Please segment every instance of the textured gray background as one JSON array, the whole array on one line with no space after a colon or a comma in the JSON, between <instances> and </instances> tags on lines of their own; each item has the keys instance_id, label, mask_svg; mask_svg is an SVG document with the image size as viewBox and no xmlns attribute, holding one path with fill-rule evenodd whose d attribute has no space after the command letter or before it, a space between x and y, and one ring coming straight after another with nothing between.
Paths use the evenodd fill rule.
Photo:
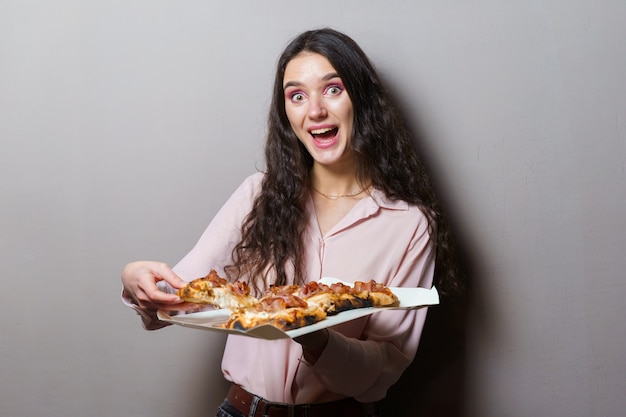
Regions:
<instances>
[{"instance_id":1,"label":"textured gray background","mask_svg":"<svg viewBox=\"0 0 626 417\"><path fill-rule=\"evenodd\" d=\"M176 327L147 333L119 300L121 267L130 260L152 259L175 263L189 250L219 207L244 177L262 166L262 146L275 60L290 38L305 29L328 25L349 33L362 45L394 92L409 121L420 133L421 145L473 265L472 292L462 318L463 344L455 352L463 358L433 395L449 390L465 416L619 416L626 407L624 392L626 323L624 313L626 235L625 45L626 5L621 1L539 0L519 1L266 1L78 1L0 0L0 263L3 267L0 301L0 414L4 417L96 416L209 417L225 393L218 365L224 340L219 335ZM455 380L463 389L450 389L449 380Z\"/></svg>"}]
</instances>

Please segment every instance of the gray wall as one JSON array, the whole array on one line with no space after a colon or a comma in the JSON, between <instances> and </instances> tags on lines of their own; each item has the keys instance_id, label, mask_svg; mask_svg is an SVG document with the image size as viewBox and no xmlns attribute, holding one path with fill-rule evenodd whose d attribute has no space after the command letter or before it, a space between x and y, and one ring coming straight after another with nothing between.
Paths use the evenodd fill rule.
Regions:
<instances>
[{"instance_id":1,"label":"gray wall","mask_svg":"<svg viewBox=\"0 0 626 417\"><path fill-rule=\"evenodd\" d=\"M223 201L245 176L261 167L264 128L275 59L290 37L307 28L329 25L347 32L363 46L392 88L409 119L421 133L423 149L457 227L473 269L468 309L463 321L462 369L447 379L463 386L456 398L467 416L619 416L626 407L624 392L626 323L624 316L626 225L625 29L626 7L622 1L370 1L154 1L44 1L0 0L0 263L3 267L0 322L0 413L3 417L76 416L209 416L225 392L218 365L224 340L216 334L180 328L145 333L133 313L121 305L119 271L127 261L153 258L173 264L188 251Z\"/></svg>"}]
</instances>

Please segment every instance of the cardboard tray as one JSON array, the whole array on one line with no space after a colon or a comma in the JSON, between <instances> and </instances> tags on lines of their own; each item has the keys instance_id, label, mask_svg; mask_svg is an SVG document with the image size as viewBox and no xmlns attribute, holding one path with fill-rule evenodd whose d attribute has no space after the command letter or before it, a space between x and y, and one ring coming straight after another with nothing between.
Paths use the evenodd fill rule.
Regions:
<instances>
[{"instance_id":1,"label":"cardboard tray","mask_svg":"<svg viewBox=\"0 0 626 417\"><path fill-rule=\"evenodd\" d=\"M394 307L386 307L378 308L372 307L346 311L330 317L311 325L285 332L271 325L263 325L246 331L229 329L224 329L220 327L230 316L232 310L226 309L214 309L192 313L174 315L161 310L157 311L157 317L162 321L186 327L217 332L221 333L242 335L270 340L289 338L293 338L332 326L376 313L381 311L403 309L407 310L420 308L439 304L439 296L435 286L430 289L418 288L392 287L391 291L399 298L399 305ZM335 282L343 282L348 285L352 284L333 278L325 277L319 281L328 285Z\"/></svg>"}]
</instances>

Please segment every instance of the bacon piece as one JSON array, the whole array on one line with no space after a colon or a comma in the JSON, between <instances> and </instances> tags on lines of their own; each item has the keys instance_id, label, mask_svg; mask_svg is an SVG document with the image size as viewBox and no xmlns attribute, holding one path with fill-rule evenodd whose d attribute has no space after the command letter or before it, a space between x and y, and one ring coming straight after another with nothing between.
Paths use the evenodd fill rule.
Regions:
<instances>
[{"instance_id":1,"label":"bacon piece","mask_svg":"<svg viewBox=\"0 0 626 417\"><path fill-rule=\"evenodd\" d=\"M313 281L306 284L299 288L299 290L296 294L300 297L305 298L317 294L330 291L331 289L330 287L322 283L317 282Z\"/></svg>"},{"instance_id":2,"label":"bacon piece","mask_svg":"<svg viewBox=\"0 0 626 417\"><path fill-rule=\"evenodd\" d=\"M342 283L332 283L330 287L333 292L337 294L350 294L354 293L354 292L353 288L349 286Z\"/></svg>"},{"instance_id":3,"label":"bacon piece","mask_svg":"<svg viewBox=\"0 0 626 417\"><path fill-rule=\"evenodd\" d=\"M388 293L390 290L384 285L373 280L366 282L356 281L354 284L354 290L358 293L366 291L369 292L381 292Z\"/></svg>"},{"instance_id":4,"label":"bacon piece","mask_svg":"<svg viewBox=\"0 0 626 417\"><path fill-rule=\"evenodd\" d=\"M263 297L255 307L257 311L272 311L274 312L290 308L305 308L309 305L305 301L298 297L292 294L281 294L279 295L272 295Z\"/></svg>"},{"instance_id":5,"label":"bacon piece","mask_svg":"<svg viewBox=\"0 0 626 417\"><path fill-rule=\"evenodd\" d=\"M227 280L226 279L219 276L215 270L211 270L209 274L206 277L202 278L207 281L212 287L216 288L225 286L227 284Z\"/></svg>"},{"instance_id":6,"label":"bacon piece","mask_svg":"<svg viewBox=\"0 0 626 417\"><path fill-rule=\"evenodd\" d=\"M235 282L230 284L230 286L234 294L246 296L250 294L250 288L246 282L241 281L237 281Z\"/></svg>"},{"instance_id":7,"label":"bacon piece","mask_svg":"<svg viewBox=\"0 0 626 417\"><path fill-rule=\"evenodd\" d=\"M279 296L287 294L293 294L297 292L299 288L299 286L295 285L287 285L283 286L272 286L267 289L264 294L264 296Z\"/></svg>"}]
</instances>

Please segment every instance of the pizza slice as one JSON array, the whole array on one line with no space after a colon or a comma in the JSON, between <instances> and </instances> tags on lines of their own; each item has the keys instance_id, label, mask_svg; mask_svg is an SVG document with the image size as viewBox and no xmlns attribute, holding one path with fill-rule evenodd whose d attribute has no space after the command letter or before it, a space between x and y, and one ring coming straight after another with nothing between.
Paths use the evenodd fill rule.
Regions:
<instances>
[{"instance_id":1,"label":"pizza slice","mask_svg":"<svg viewBox=\"0 0 626 417\"><path fill-rule=\"evenodd\" d=\"M326 311L327 315L334 315L344 311L361 308L371 307L372 305L367 297L363 298L353 291L352 287L342 283L335 283L329 286L318 282L310 282L301 287L297 295L305 300L309 303L316 304Z\"/></svg>"},{"instance_id":2,"label":"pizza slice","mask_svg":"<svg viewBox=\"0 0 626 417\"><path fill-rule=\"evenodd\" d=\"M327 313L327 315L332 315L334 312L334 299L336 298L330 287L322 283L313 281L301 286L296 286L293 290L294 295L304 300L309 304L315 305L319 307Z\"/></svg>"},{"instance_id":3,"label":"pizza slice","mask_svg":"<svg viewBox=\"0 0 626 417\"><path fill-rule=\"evenodd\" d=\"M248 330L258 326L268 324L278 328L284 331L288 331L316 323L326 318L326 313L323 309L316 305L310 304L298 297L288 292L280 292L276 288L275 291L262 297L254 306L237 310L233 312L223 327L227 329Z\"/></svg>"},{"instance_id":4,"label":"pizza slice","mask_svg":"<svg viewBox=\"0 0 626 417\"><path fill-rule=\"evenodd\" d=\"M232 283L219 276L215 270L211 270L207 276L195 279L188 283L176 293L183 301L202 304L210 304L220 309L224 308L233 310L248 307L254 305L258 300L250 294L250 289L247 283L240 281Z\"/></svg>"},{"instance_id":5,"label":"pizza slice","mask_svg":"<svg viewBox=\"0 0 626 417\"><path fill-rule=\"evenodd\" d=\"M366 298L371 302L374 307L390 307L399 305L399 298L386 286L373 280L367 281L369 282L356 281L353 286L353 290L359 297Z\"/></svg>"}]
</instances>

